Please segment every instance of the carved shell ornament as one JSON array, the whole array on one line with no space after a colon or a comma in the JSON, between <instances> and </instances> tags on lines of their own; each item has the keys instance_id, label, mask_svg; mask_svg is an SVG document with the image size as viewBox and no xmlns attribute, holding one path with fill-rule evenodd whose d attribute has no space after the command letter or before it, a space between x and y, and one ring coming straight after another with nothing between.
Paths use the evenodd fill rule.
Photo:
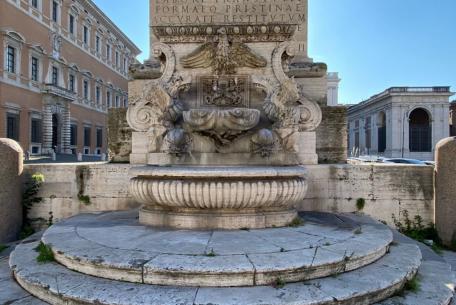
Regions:
<instances>
[{"instance_id":1,"label":"carved shell ornament","mask_svg":"<svg viewBox=\"0 0 456 305\"><path fill-rule=\"evenodd\" d=\"M218 35L215 42L209 42L204 44L193 52L181 59L181 63L184 68L194 69L197 68L207 68L212 67L213 73L217 75L234 74L236 73L237 68L243 67L256 68L266 67L267 63L267 60L261 56L256 54L246 45L242 43L230 41L224 27L218 30Z\"/></svg>"}]
</instances>

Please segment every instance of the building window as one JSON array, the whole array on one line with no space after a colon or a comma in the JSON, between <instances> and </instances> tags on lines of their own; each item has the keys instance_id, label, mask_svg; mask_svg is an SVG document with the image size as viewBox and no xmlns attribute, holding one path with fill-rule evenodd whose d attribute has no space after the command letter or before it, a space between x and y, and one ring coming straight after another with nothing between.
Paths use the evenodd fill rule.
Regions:
<instances>
[{"instance_id":1,"label":"building window","mask_svg":"<svg viewBox=\"0 0 456 305\"><path fill-rule=\"evenodd\" d=\"M409 148L411 152L432 152L432 129L431 125L430 118L426 110L419 108L411 112L409 119Z\"/></svg>"},{"instance_id":2,"label":"building window","mask_svg":"<svg viewBox=\"0 0 456 305\"><path fill-rule=\"evenodd\" d=\"M39 62L38 58L34 57L32 57L31 60L31 77L32 81L33 81L37 82L39 79Z\"/></svg>"},{"instance_id":3,"label":"building window","mask_svg":"<svg viewBox=\"0 0 456 305\"><path fill-rule=\"evenodd\" d=\"M77 140L77 124L71 124L70 127L70 146L77 146L78 141Z\"/></svg>"},{"instance_id":4,"label":"building window","mask_svg":"<svg viewBox=\"0 0 456 305\"><path fill-rule=\"evenodd\" d=\"M119 67L119 54L117 50L115 53L115 61L116 67Z\"/></svg>"},{"instance_id":5,"label":"building window","mask_svg":"<svg viewBox=\"0 0 456 305\"><path fill-rule=\"evenodd\" d=\"M110 108L112 105L111 96L111 92L107 91L106 96L107 107Z\"/></svg>"},{"instance_id":6,"label":"building window","mask_svg":"<svg viewBox=\"0 0 456 305\"><path fill-rule=\"evenodd\" d=\"M116 96L115 99L115 107L118 108L120 107L120 101L119 96Z\"/></svg>"},{"instance_id":7,"label":"building window","mask_svg":"<svg viewBox=\"0 0 456 305\"><path fill-rule=\"evenodd\" d=\"M97 34L96 39L96 52L99 53L100 53L100 38Z\"/></svg>"},{"instance_id":8,"label":"building window","mask_svg":"<svg viewBox=\"0 0 456 305\"><path fill-rule=\"evenodd\" d=\"M57 67L52 67L52 84L56 86L58 86L59 71Z\"/></svg>"},{"instance_id":9,"label":"building window","mask_svg":"<svg viewBox=\"0 0 456 305\"><path fill-rule=\"evenodd\" d=\"M58 21L59 12L58 14L59 5L57 1L53 1L52 4L52 18L53 22L57 23Z\"/></svg>"},{"instance_id":10,"label":"building window","mask_svg":"<svg viewBox=\"0 0 456 305\"><path fill-rule=\"evenodd\" d=\"M38 9L38 0L32 0L31 2L31 6L36 9Z\"/></svg>"},{"instance_id":11,"label":"building window","mask_svg":"<svg viewBox=\"0 0 456 305\"><path fill-rule=\"evenodd\" d=\"M99 148L103 147L103 132L102 128L97 128L96 133L96 139L97 147Z\"/></svg>"},{"instance_id":12,"label":"building window","mask_svg":"<svg viewBox=\"0 0 456 305\"><path fill-rule=\"evenodd\" d=\"M11 73L16 73L16 50L14 47L8 46L7 49L7 71Z\"/></svg>"},{"instance_id":13,"label":"building window","mask_svg":"<svg viewBox=\"0 0 456 305\"><path fill-rule=\"evenodd\" d=\"M112 60L111 59L111 49L110 45L106 45L106 56L108 61Z\"/></svg>"},{"instance_id":14,"label":"building window","mask_svg":"<svg viewBox=\"0 0 456 305\"><path fill-rule=\"evenodd\" d=\"M75 92L75 76L71 74L69 76L69 89L71 92Z\"/></svg>"},{"instance_id":15,"label":"building window","mask_svg":"<svg viewBox=\"0 0 456 305\"><path fill-rule=\"evenodd\" d=\"M75 33L75 18L74 16L70 14L69 17L69 30L70 34L74 35Z\"/></svg>"},{"instance_id":16,"label":"building window","mask_svg":"<svg viewBox=\"0 0 456 305\"><path fill-rule=\"evenodd\" d=\"M96 102L98 106L100 104L101 96L101 90L99 86L97 86L96 89Z\"/></svg>"},{"instance_id":17,"label":"building window","mask_svg":"<svg viewBox=\"0 0 456 305\"><path fill-rule=\"evenodd\" d=\"M83 29L83 38L84 44L88 45L89 43L89 30L87 26L84 26Z\"/></svg>"},{"instance_id":18,"label":"building window","mask_svg":"<svg viewBox=\"0 0 456 305\"><path fill-rule=\"evenodd\" d=\"M83 95L84 99L88 100L89 98L89 84L88 80L84 80L83 83Z\"/></svg>"},{"instance_id":19,"label":"building window","mask_svg":"<svg viewBox=\"0 0 456 305\"><path fill-rule=\"evenodd\" d=\"M31 124L31 142L34 143L41 143L42 141L42 128L41 119L33 118L32 117Z\"/></svg>"},{"instance_id":20,"label":"building window","mask_svg":"<svg viewBox=\"0 0 456 305\"><path fill-rule=\"evenodd\" d=\"M125 57L123 60L123 71L126 72L127 70L127 60Z\"/></svg>"},{"instance_id":21,"label":"building window","mask_svg":"<svg viewBox=\"0 0 456 305\"><path fill-rule=\"evenodd\" d=\"M19 115L17 114L7 113L7 138L9 138L14 140L19 141Z\"/></svg>"},{"instance_id":22,"label":"building window","mask_svg":"<svg viewBox=\"0 0 456 305\"><path fill-rule=\"evenodd\" d=\"M128 102L127 98L124 98L124 107L127 108L128 106Z\"/></svg>"},{"instance_id":23,"label":"building window","mask_svg":"<svg viewBox=\"0 0 456 305\"><path fill-rule=\"evenodd\" d=\"M91 127L84 127L84 146L86 147L90 147L91 145Z\"/></svg>"}]
</instances>

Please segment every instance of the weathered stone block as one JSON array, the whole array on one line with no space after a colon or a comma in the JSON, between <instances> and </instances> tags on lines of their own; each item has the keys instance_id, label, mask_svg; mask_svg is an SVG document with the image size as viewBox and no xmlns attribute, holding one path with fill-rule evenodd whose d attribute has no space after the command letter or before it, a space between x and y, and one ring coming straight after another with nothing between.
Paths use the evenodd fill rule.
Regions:
<instances>
[{"instance_id":1,"label":"weathered stone block","mask_svg":"<svg viewBox=\"0 0 456 305\"><path fill-rule=\"evenodd\" d=\"M440 237L445 245L450 246L456 246L456 197L455 193L456 185L456 164L455 160L456 154L456 137L452 137L441 140L436 147L436 158L435 181L435 190L434 194L435 198L435 214L436 226Z\"/></svg>"},{"instance_id":2,"label":"weathered stone block","mask_svg":"<svg viewBox=\"0 0 456 305\"><path fill-rule=\"evenodd\" d=\"M123 108L110 108L108 112L108 126L107 131L108 135L108 139L109 157L112 162L129 162L129 156L132 150L131 145L131 137L132 131L128 124L126 119L126 115L127 109Z\"/></svg>"},{"instance_id":3,"label":"weathered stone block","mask_svg":"<svg viewBox=\"0 0 456 305\"><path fill-rule=\"evenodd\" d=\"M317 137L317 152L319 159L319 163L345 163L347 159L347 109L345 106L333 107L322 106L321 108L323 116L322 122L316 131Z\"/></svg>"},{"instance_id":4,"label":"weathered stone block","mask_svg":"<svg viewBox=\"0 0 456 305\"><path fill-rule=\"evenodd\" d=\"M1 158L0 171L0 243L3 243L13 241L17 238L22 226L22 206L21 202L22 198L22 187L23 159L23 151L19 144L13 140L9 139L0 139L0 154Z\"/></svg>"}]
</instances>

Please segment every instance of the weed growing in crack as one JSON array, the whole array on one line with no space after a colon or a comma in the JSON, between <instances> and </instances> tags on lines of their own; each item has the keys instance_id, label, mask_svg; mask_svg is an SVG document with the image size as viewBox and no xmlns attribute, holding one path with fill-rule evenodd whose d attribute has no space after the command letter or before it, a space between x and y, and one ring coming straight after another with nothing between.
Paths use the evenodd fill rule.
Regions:
<instances>
[{"instance_id":1,"label":"weed growing in crack","mask_svg":"<svg viewBox=\"0 0 456 305\"><path fill-rule=\"evenodd\" d=\"M207 257L215 257L216 255L216 254L212 248L211 251L207 253L206 254Z\"/></svg>"},{"instance_id":2,"label":"weed growing in crack","mask_svg":"<svg viewBox=\"0 0 456 305\"><path fill-rule=\"evenodd\" d=\"M272 286L276 289L280 289L284 287L286 283L285 281L279 278L277 278L272 284Z\"/></svg>"}]
</instances>

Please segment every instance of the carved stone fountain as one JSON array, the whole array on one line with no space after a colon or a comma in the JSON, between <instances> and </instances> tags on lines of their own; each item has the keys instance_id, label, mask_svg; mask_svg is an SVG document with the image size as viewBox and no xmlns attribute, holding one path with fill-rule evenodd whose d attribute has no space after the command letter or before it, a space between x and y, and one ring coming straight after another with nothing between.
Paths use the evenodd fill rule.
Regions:
<instances>
[{"instance_id":1,"label":"carved stone fountain","mask_svg":"<svg viewBox=\"0 0 456 305\"><path fill-rule=\"evenodd\" d=\"M312 63L310 59L299 63L299 67L290 72L290 62L295 54L296 42L292 40L298 24L290 22L257 24L216 22L208 24L177 24L160 21L160 12L154 12L156 17L152 24L153 52L154 59L142 65L133 66L131 72L135 80L129 84L130 104L127 116L128 122L134 130L131 163L139 166L132 169L131 191L136 200L144 204L139 221L144 224L190 229L218 228L223 229L258 228L286 226L298 215L294 207L306 194L307 186L305 165L317 163L315 130L322 120L321 108L290 75L313 78L325 75L326 65Z\"/></svg>"}]
</instances>

